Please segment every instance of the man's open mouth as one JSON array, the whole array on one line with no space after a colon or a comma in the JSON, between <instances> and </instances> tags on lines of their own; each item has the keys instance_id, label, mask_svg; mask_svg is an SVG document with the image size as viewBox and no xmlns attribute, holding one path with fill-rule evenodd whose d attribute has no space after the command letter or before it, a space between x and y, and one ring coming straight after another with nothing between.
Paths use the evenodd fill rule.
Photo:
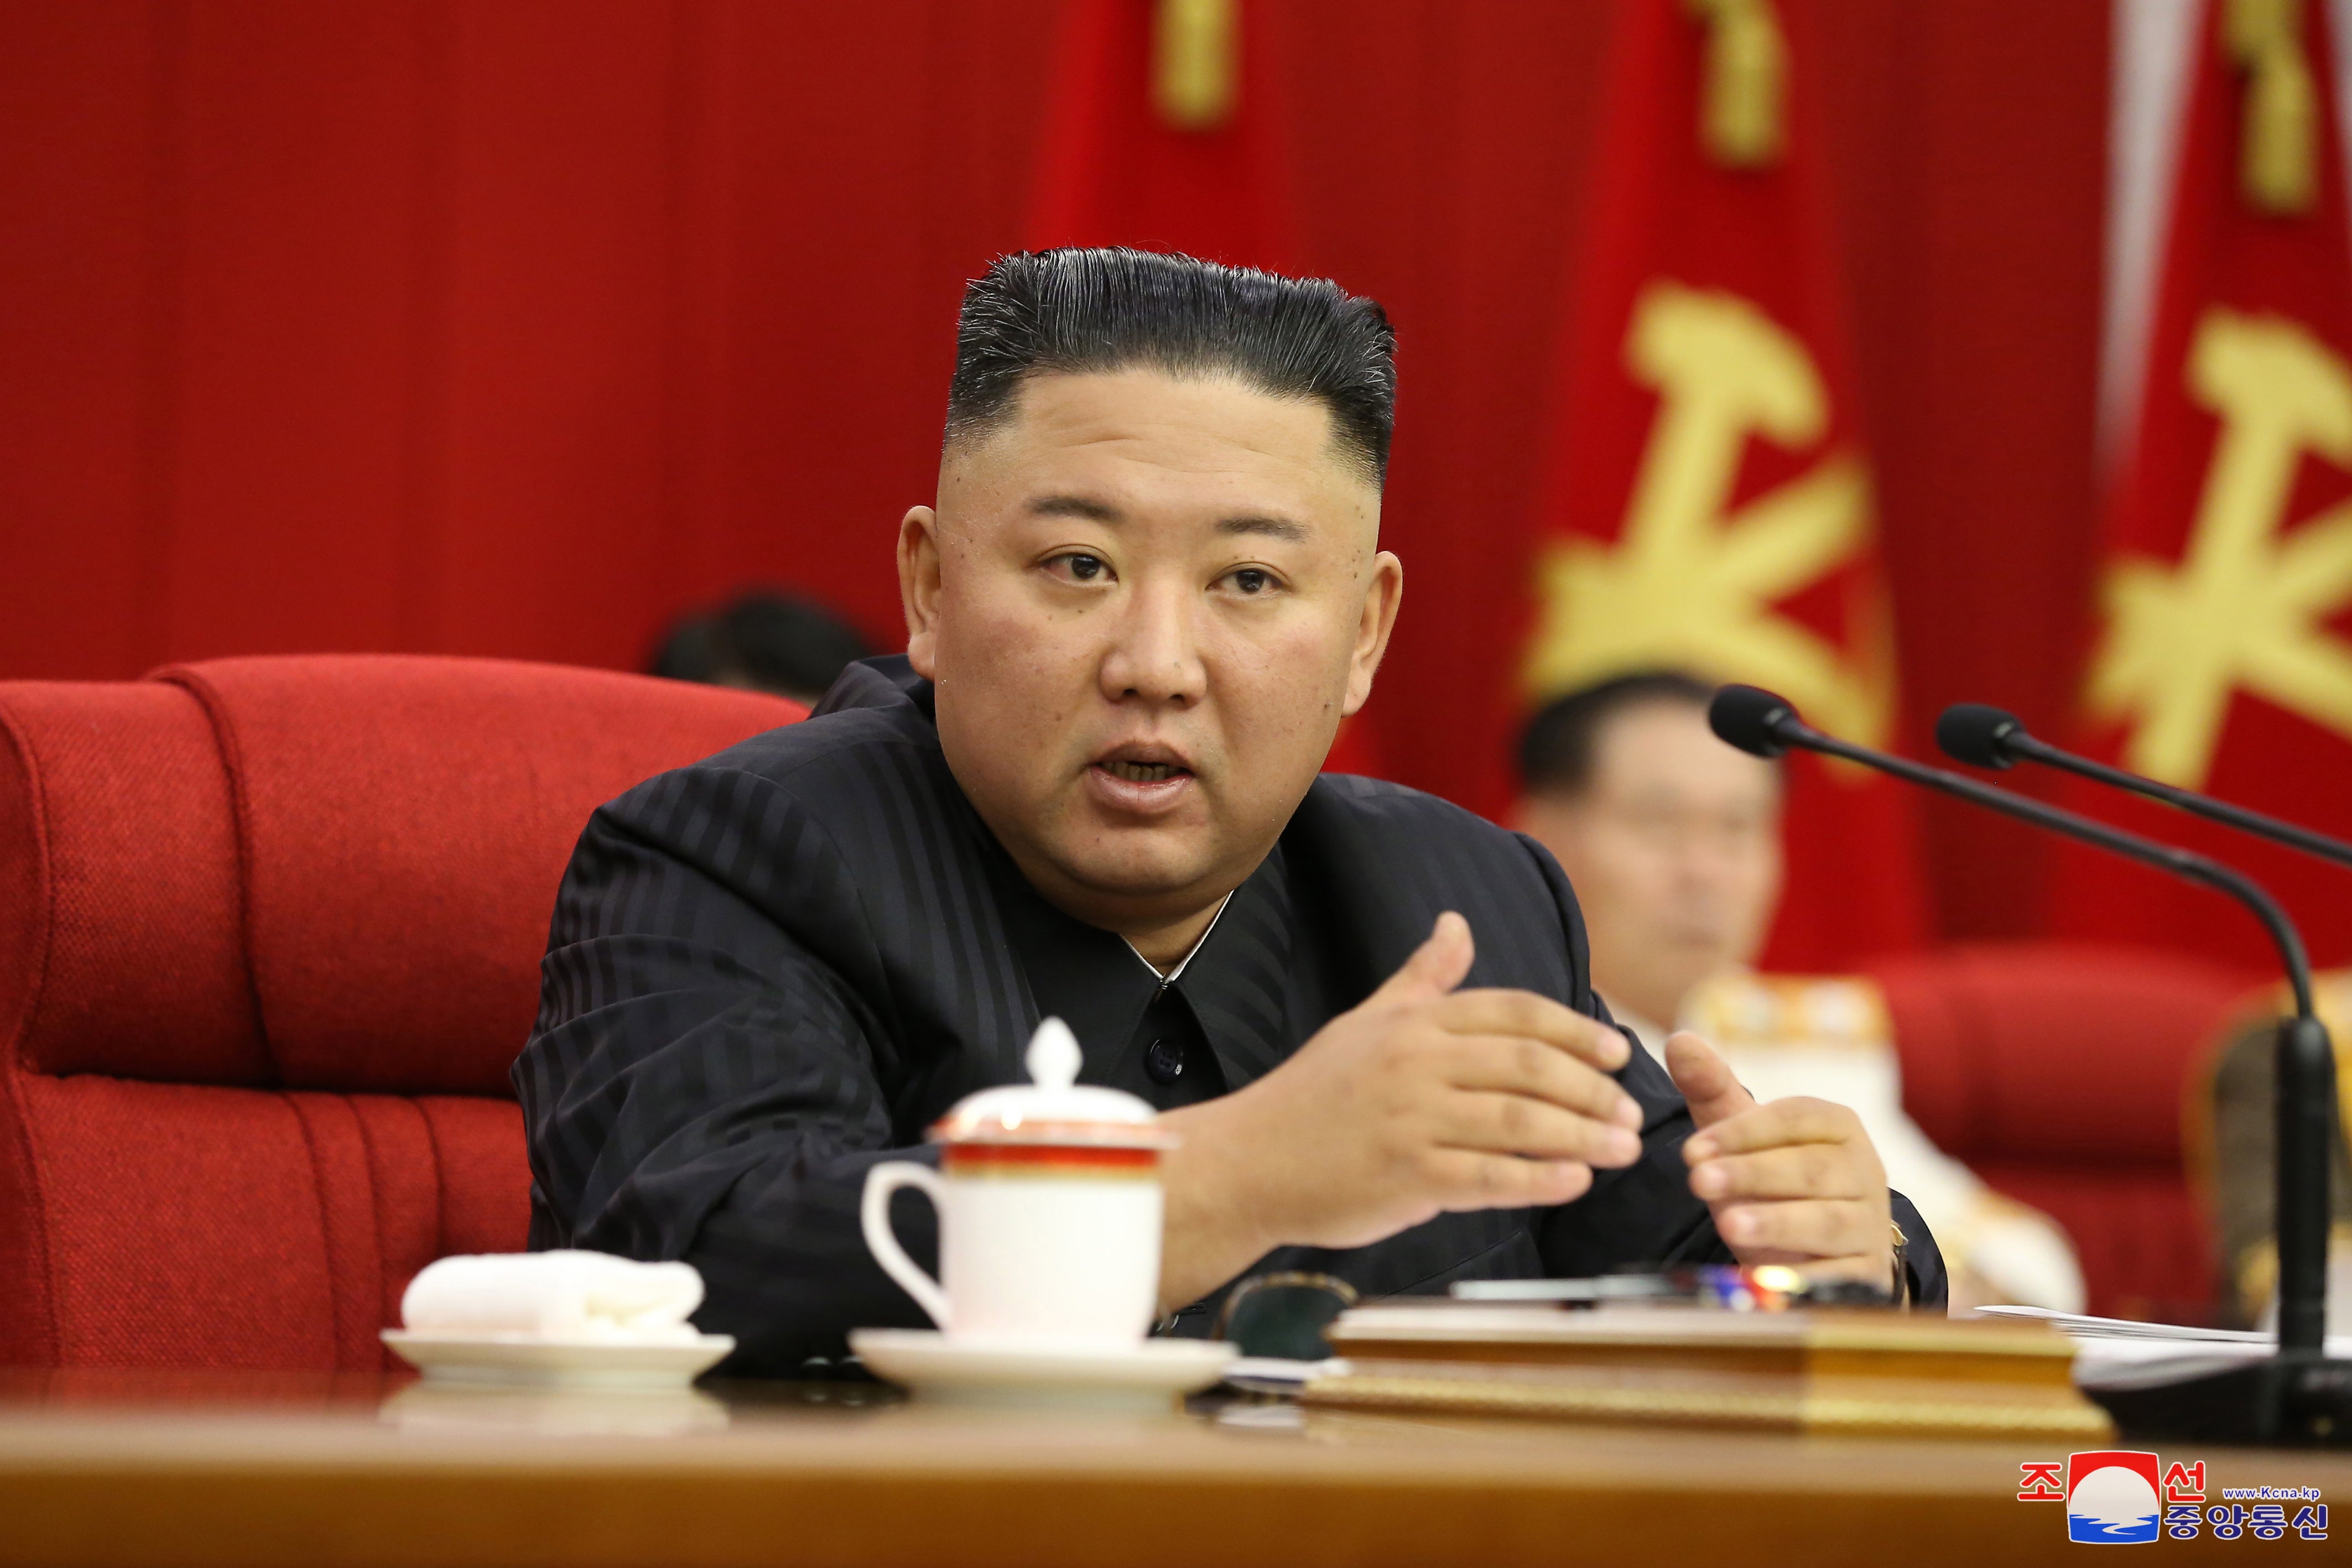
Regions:
<instances>
[{"instance_id":1,"label":"man's open mouth","mask_svg":"<svg viewBox=\"0 0 2352 1568\"><path fill-rule=\"evenodd\" d=\"M1097 800L1115 812L1155 813L1172 809L1190 795L1194 774L1184 753L1173 746L1155 740L1129 740L1108 747L1090 763L1088 772L1096 780Z\"/></svg>"},{"instance_id":2,"label":"man's open mouth","mask_svg":"<svg viewBox=\"0 0 2352 1568\"><path fill-rule=\"evenodd\" d=\"M1150 763L1111 759L1096 764L1115 777L1133 783L1153 783L1188 773L1189 769L1174 763Z\"/></svg>"}]
</instances>

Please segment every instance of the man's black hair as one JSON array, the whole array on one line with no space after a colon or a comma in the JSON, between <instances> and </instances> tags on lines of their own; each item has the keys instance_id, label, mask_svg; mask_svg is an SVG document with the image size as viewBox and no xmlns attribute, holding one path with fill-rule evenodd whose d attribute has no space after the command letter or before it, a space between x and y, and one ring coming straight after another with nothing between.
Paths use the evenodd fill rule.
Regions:
<instances>
[{"instance_id":1,"label":"man's black hair","mask_svg":"<svg viewBox=\"0 0 2352 1568\"><path fill-rule=\"evenodd\" d=\"M649 673L669 678L768 691L812 704L826 691L846 665L872 653L858 632L833 611L809 599L767 589L753 589L716 609L690 614L671 624L651 657Z\"/></svg>"},{"instance_id":2,"label":"man's black hair","mask_svg":"<svg viewBox=\"0 0 2352 1568\"><path fill-rule=\"evenodd\" d=\"M1544 706L1528 721L1518 746L1522 787L1528 794L1559 796L1580 795L1591 783L1597 765L1600 733L1611 718L1631 708L1654 704L1684 705L1704 712L1710 704L1716 687L1685 671L1661 668L1626 673L1565 694Z\"/></svg>"},{"instance_id":3,"label":"man's black hair","mask_svg":"<svg viewBox=\"0 0 2352 1568\"><path fill-rule=\"evenodd\" d=\"M1384 478L1393 421L1395 335L1381 305L1325 279L1297 278L1176 255L1118 248L1063 248L1004 256L966 287L944 435L948 447L987 435L1013 413L1021 382L1039 373L1098 373L1147 366L1181 378L1227 374L1276 397L1320 402L1330 413L1337 442L1376 484Z\"/></svg>"}]
</instances>

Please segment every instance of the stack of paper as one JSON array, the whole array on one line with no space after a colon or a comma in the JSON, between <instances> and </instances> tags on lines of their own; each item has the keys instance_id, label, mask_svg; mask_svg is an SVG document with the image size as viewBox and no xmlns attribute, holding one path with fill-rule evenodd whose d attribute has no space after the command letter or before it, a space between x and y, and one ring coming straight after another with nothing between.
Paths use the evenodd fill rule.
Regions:
<instances>
[{"instance_id":1,"label":"stack of paper","mask_svg":"<svg viewBox=\"0 0 2352 1568\"><path fill-rule=\"evenodd\" d=\"M1996 1306L1979 1309L1981 1316L2016 1322L2042 1322L2063 1333L2076 1345L2074 1376L2079 1386L2093 1390L2153 1387L2213 1373L2272 1354L2277 1346L2274 1333L2223 1330L2062 1313L2034 1307ZM2326 1341L2326 1353L2333 1358L2352 1358L2352 1337L2334 1336Z\"/></svg>"}]
</instances>

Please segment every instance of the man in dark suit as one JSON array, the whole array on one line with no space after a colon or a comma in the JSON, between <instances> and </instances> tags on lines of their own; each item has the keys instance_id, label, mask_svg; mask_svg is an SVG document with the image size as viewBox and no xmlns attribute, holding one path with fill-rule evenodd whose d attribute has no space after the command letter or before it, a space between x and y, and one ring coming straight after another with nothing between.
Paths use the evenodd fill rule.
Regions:
<instances>
[{"instance_id":1,"label":"man in dark suit","mask_svg":"<svg viewBox=\"0 0 2352 1568\"><path fill-rule=\"evenodd\" d=\"M1332 1271L1369 1294L1439 1291L1460 1278L1581 1274L1647 1260L1783 1260L1941 1298L1941 1266L1850 1112L1815 1100L1756 1104L1696 1035L1670 1040L1666 1070L1627 1044L1591 990L1578 907L1554 861L1530 841L1408 789L1318 774L1339 720L1365 702L1400 605L1402 568L1376 540L1393 399L1392 336L1380 307L1332 286L1128 251L1057 251L1003 258L966 292L936 502L906 514L897 548L908 651L852 668L811 719L646 783L594 814L558 896L537 1029L515 1070L535 1171L533 1242L696 1263L710 1291L698 1322L741 1341L735 1370L786 1371L840 1352L848 1328L922 1321L867 1256L856 1217L865 1172L884 1158L924 1157L923 1129L966 1092L1021 1078L1021 1051L1041 1016L1069 1020L1087 1051L1085 1078L1144 1095L1183 1140L1166 1158L1162 1302L1179 1332L1202 1332L1214 1296L1252 1266ZM928 1212L903 1212L901 1234L919 1260L936 1244Z\"/></svg>"}]
</instances>

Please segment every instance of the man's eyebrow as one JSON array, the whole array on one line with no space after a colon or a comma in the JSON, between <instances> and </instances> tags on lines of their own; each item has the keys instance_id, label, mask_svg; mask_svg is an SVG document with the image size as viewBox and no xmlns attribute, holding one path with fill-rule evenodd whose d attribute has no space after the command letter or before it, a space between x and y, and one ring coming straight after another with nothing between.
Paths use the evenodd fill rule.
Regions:
<instances>
[{"instance_id":1,"label":"man's eyebrow","mask_svg":"<svg viewBox=\"0 0 2352 1568\"><path fill-rule=\"evenodd\" d=\"M1268 537L1293 543L1306 543L1311 538L1308 527L1293 520L1262 515L1245 515L1221 519L1217 525L1218 533L1229 535L1254 535Z\"/></svg>"},{"instance_id":2,"label":"man's eyebrow","mask_svg":"<svg viewBox=\"0 0 2352 1568\"><path fill-rule=\"evenodd\" d=\"M1035 517L1066 517L1110 524L1123 523L1127 517L1118 507L1107 502L1075 494L1049 494L1030 499L1024 510ZM1309 528L1298 521L1265 515L1248 514L1221 518L1216 526L1219 534L1267 537L1292 543L1307 543L1312 537Z\"/></svg>"},{"instance_id":3,"label":"man's eyebrow","mask_svg":"<svg viewBox=\"0 0 2352 1568\"><path fill-rule=\"evenodd\" d=\"M1026 511L1034 517L1067 517L1105 523L1117 523L1124 520L1123 514L1115 507L1104 502L1076 495L1055 494L1035 497L1027 504Z\"/></svg>"}]
</instances>

